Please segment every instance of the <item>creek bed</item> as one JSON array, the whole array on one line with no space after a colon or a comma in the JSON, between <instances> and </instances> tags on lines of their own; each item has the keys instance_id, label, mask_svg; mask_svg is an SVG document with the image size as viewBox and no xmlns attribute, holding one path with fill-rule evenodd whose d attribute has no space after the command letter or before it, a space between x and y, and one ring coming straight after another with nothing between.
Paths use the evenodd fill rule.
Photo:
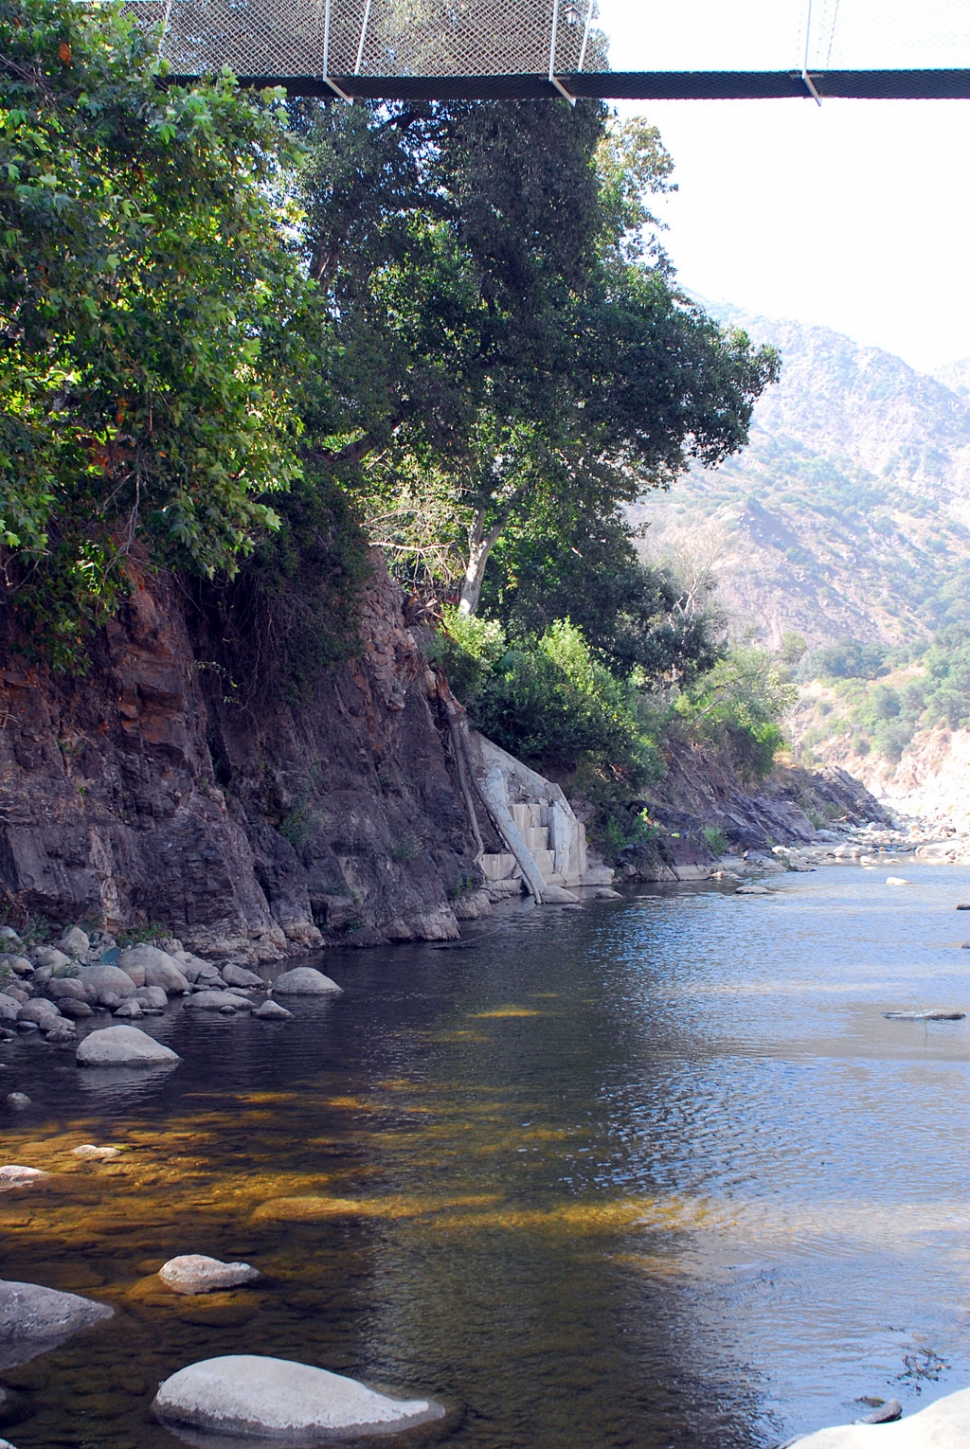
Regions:
<instances>
[{"instance_id":1,"label":"creek bed","mask_svg":"<svg viewBox=\"0 0 970 1449\"><path fill-rule=\"evenodd\" d=\"M115 1319L0 1377L28 1397L35 1414L5 1432L20 1449L175 1449L179 1441L147 1412L158 1381L191 1361L226 1353L265 1353L319 1365L395 1391L440 1397L453 1410L446 1422L390 1442L474 1449L762 1449L798 1432L858 1416L861 1396L900 1397L907 1413L970 1382L970 1022L889 1022L883 1011L970 1006L970 917L952 909L968 892L963 869L905 864L908 887L886 887L885 874L847 866L771 879L772 897L738 897L714 885L644 890L635 897L573 909L509 910L473 948L332 952L315 961L346 988L336 1001L291 1000L292 1022L193 1017L179 1006L142 1024L184 1057L169 1072L77 1071L72 1055L27 1038L0 1049L4 1090L26 1090L34 1105L2 1119L2 1160L50 1169L44 1184L0 1194L3 1275L89 1294L116 1307ZM153 1275L169 1256L194 1252L253 1263L265 1276L254 1287L195 1298L175 1297ZM80 1162L70 1150L84 1141L128 1148L113 1162Z\"/></svg>"}]
</instances>

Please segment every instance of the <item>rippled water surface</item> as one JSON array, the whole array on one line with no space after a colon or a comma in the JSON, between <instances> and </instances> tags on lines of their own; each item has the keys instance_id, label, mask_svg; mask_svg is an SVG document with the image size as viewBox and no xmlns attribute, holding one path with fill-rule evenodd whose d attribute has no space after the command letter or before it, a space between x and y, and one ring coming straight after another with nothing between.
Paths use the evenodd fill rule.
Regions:
<instances>
[{"instance_id":1,"label":"rippled water surface","mask_svg":"<svg viewBox=\"0 0 970 1449\"><path fill-rule=\"evenodd\" d=\"M923 1024L884 1020L883 1010L970 1005L970 917L952 909L970 894L963 870L906 865L907 888L886 887L884 873L844 867L776 879L772 898L736 897L711 886L651 891L620 902L510 914L469 949L330 953L322 964L346 989L336 1002L297 1001L292 1023L192 1018L179 1007L145 1025L183 1054L179 1066L161 1074L76 1070L72 1055L26 1039L1 1050L3 1090L27 1090L34 1107L3 1119L3 1159L51 1169L45 1185L1 1195L2 1275L92 1294L117 1308L115 1320L1 1376L35 1412L8 1432L20 1449L55 1446L178 1446L147 1412L158 1380L191 1361L223 1353L254 1352L297 1358L403 1392L436 1394L453 1410L445 1424L404 1440L474 1449L752 1449L861 1413L860 1396L901 1397L908 1412L970 1381L970 1022ZM265 1273L257 1287L200 1298L174 1298L153 1275L167 1257L187 1251L248 1260ZM131 1149L113 1163L80 1163L70 1152L80 1142L113 1142Z\"/></svg>"}]
</instances>

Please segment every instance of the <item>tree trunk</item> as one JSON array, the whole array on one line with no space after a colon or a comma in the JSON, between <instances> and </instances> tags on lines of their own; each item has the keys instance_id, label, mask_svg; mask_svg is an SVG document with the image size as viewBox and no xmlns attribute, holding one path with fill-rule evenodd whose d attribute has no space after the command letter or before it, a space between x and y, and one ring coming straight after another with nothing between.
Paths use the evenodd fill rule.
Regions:
<instances>
[{"instance_id":1,"label":"tree trunk","mask_svg":"<svg viewBox=\"0 0 970 1449\"><path fill-rule=\"evenodd\" d=\"M486 534L485 529L485 510L477 510L468 534L469 542L468 560L461 587L458 613L468 616L475 616L479 605L485 570L491 551L499 537L505 522L505 517Z\"/></svg>"}]
</instances>

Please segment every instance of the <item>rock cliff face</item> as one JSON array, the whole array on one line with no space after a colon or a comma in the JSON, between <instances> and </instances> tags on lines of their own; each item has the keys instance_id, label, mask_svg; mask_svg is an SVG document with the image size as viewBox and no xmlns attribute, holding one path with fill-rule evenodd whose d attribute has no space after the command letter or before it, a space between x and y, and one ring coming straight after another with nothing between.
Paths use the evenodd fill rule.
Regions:
<instances>
[{"instance_id":1,"label":"rock cliff face","mask_svg":"<svg viewBox=\"0 0 970 1449\"><path fill-rule=\"evenodd\" d=\"M265 959L339 939L358 943L455 937L458 915L475 914L483 899L475 894L474 848L462 803L452 784L436 707L435 679L404 625L401 595L377 560L361 613L361 655L328 671L310 700L296 708L279 699L257 710L236 703L203 620L168 576L133 571L133 591L123 610L92 643L92 670L83 680L51 675L12 656L5 659L0 694L0 886L14 912L43 914L58 921L91 920L113 927L165 926L201 952Z\"/></svg>"}]
</instances>

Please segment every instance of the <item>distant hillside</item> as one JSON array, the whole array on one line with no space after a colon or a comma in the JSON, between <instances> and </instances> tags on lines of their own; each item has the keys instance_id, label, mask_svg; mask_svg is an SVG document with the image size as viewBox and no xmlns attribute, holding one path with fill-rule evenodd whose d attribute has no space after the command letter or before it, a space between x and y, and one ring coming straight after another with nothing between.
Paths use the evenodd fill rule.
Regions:
<instances>
[{"instance_id":1,"label":"distant hillside","mask_svg":"<svg viewBox=\"0 0 970 1449\"><path fill-rule=\"evenodd\" d=\"M650 555L674 554L717 575L735 633L749 631L775 648L786 630L798 631L812 647L845 637L891 645L930 638L939 618L939 593L970 550L970 362L954 364L935 377L922 375L888 352L863 347L828 329L751 317L731 308L712 308L724 322L744 327L755 340L774 342L783 356L783 380L757 404L749 448L713 473L697 468L668 495L652 498L635 510L638 520L649 524L644 547Z\"/></svg>"}]
</instances>

